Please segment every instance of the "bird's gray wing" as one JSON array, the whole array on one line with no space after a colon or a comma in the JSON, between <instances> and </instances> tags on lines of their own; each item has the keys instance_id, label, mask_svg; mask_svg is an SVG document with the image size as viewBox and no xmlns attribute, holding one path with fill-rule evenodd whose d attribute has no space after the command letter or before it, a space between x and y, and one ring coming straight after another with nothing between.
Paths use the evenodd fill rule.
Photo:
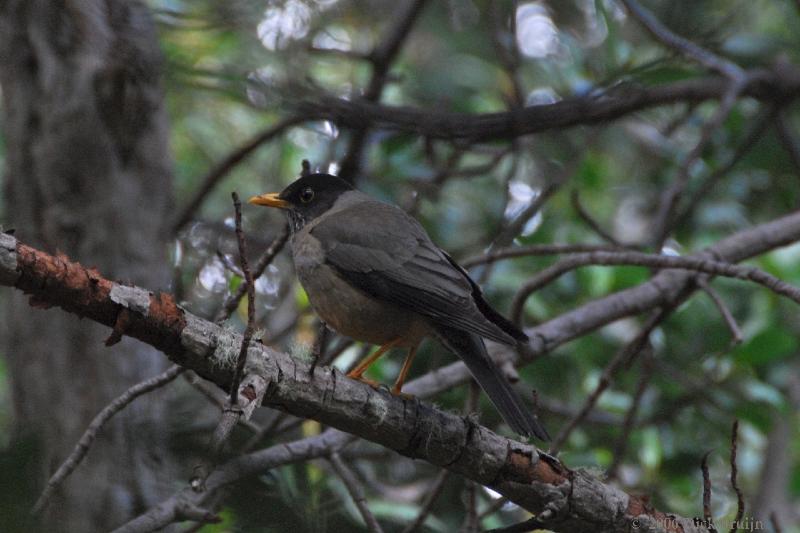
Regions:
<instances>
[{"instance_id":1,"label":"bird's gray wing","mask_svg":"<svg viewBox=\"0 0 800 533\"><path fill-rule=\"evenodd\" d=\"M310 232L321 242L327 263L334 267L343 278L373 297L402 306L431 319L434 323L479 334L484 337L506 344L514 344L514 339L485 317L478 308L473 297L473 285L463 271L456 267L430 239L419 223L397 207L377 201L365 201L334 213L320 221Z\"/></svg>"}]
</instances>

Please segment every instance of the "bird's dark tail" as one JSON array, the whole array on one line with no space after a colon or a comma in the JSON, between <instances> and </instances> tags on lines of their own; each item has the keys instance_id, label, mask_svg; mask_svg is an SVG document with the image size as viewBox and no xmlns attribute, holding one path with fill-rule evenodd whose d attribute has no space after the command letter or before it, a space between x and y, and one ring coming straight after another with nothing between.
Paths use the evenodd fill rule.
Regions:
<instances>
[{"instance_id":1,"label":"bird's dark tail","mask_svg":"<svg viewBox=\"0 0 800 533\"><path fill-rule=\"evenodd\" d=\"M479 335L443 326L436 326L437 337L444 345L464 362L476 380L496 407L504 419L515 432L525 436L534 436L545 441L549 441L550 437L542 425L531 411L525 405L521 398L488 355L483 340Z\"/></svg>"}]
</instances>

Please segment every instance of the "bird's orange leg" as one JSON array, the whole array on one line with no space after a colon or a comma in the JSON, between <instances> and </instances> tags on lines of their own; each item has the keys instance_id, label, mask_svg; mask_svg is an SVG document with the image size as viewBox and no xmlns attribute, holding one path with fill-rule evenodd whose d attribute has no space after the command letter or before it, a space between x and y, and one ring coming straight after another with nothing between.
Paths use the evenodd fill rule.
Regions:
<instances>
[{"instance_id":1,"label":"bird's orange leg","mask_svg":"<svg viewBox=\"0 0 800 533\"><path fill-rule=\"evenodd\" d=\"M363 376L364 372L379 358L386 352L395 346L401 339L397 338L379 347L375 352L364 359L352 370L346 376L361 381L370 382L370 380L366 380Z\"/></svg>"},{"instance_id":2,"label":"bird's orange leg","mask_svg":"<svg viewBox=\"0 0 800 533\"><path fill-rule=\"evenodd\" d=\"M402 395L402 387L416 354L418 346L413 346L409 351L394 385L391 390L394 395Z\"/></svg>"}]
</instances>

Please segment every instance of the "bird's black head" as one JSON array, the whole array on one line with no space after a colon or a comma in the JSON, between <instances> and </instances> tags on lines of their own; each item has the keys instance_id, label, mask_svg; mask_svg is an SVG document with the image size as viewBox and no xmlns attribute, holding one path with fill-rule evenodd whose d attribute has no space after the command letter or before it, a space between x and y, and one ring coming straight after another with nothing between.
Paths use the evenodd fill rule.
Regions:
<instances>
[{"instance_id":1,"label":"bird's black head","mask_svg":"<svg viewBox=\"0 0 800 533\"><path fill-rule=\"evenodd\" d=\"M344 180L329 174L318 173L304 176L292 183L279 193L270 193L249 198L249 203L286 209L293 231L299 230L306 224L322 214L332 207L341 194L353 190L352 186Z\"/></svg>"}]
</instances>

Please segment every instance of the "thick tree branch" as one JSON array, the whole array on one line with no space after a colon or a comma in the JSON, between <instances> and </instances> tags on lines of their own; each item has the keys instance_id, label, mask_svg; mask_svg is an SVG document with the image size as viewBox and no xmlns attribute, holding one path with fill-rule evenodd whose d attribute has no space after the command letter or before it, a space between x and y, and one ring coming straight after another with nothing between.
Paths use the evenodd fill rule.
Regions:
<instances>
[{"instance_id":1,"label":"thick tree branch","mask_svg":"<svg viewBox=\"0 0 800 533\"><path fill-rule=\"evenodd\" d=\"M541 455L534 447L504 438L466 418L440 411L418 400L403 398L347 378L330 367L317 368L312 376L309 364L257 343L249 348L245 373L259 377L269 384L264 397L264 404L301 417L311 418L379 444L410 457L421 459L489 487L534 513L547 509L547 528L559 531L626 531L634 519L654 531L675 530L680 524L684 532L697 531L689 519L670 520L641 501L584 473L570 471L553 459ZM58 307L112 327L123 310L129 315L123 333L157 347L175 362L222 386L230 386L242 336L191 314L177 306L170 296L112 282L63 256L55 257L24 245L9 235L0 234L0 283L13 286L31 295L34 305Z\"/></svg>"},{"instance_id":2,"label":"thick tree branch","mask_svg":"<svg viewBox=\"0 0 800 533\"><path fill-rule=\"evenodd\" d=\"M519 110L480 114L469 114L417 108L387 106L359 99L348 100L327 95L305 93L307 97L287 98L287 105L309 120L330 120L340 127L361 128L368 127L409 132L436 139L483 141L514 138L519 136L566 127L603 123L641 110L678 103L699 103L710 100L720 100L729 92L730 81L723 77L708 77L651 87L631 85L618 86L599 94L562 100L551 104L530 106ZM771 70L749 70L740 95L772 102L785 102L800 96L800 70L792 65L783 64Z\"/></svg>"}]
</instances>

